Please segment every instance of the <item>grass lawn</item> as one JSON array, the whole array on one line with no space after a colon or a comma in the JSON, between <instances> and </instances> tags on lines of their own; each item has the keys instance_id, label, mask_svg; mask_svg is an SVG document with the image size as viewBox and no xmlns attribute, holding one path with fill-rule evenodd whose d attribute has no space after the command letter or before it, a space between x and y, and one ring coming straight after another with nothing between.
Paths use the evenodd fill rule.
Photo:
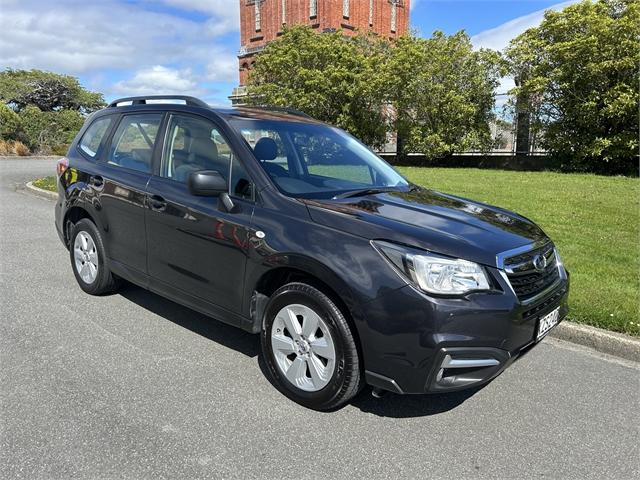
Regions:
<instances>
[{"instance_id":1,"label":"grass lawn","mask_svg":"<svg viewBox=\"0 0 640 480\"><path fill-rule=\"evenodd\" d=\"M640 179L543 172L516 172L492 170L401 167L397 169L413 182L426 187L514 210L540 225L556 244L563 260L571 274L570 320L640 337Z\"/></svg>"},{"instance_id":2,"label":"grass lawn","mask_svg":"<svg viewBox=\"0 0 640 480\"><path fill-rule=\"evenodd\" d=\"M57 192L56 177L54 176L48 176L33 181L33 185L39 188L49 191L53 192Z\"/></svg>"},{"instance_id":3,"label":"grass lawn","mask_svg":"<svg viewBox=\"0 0 640 480\"><path fill-rule=\"evenodd\" d=\"M493 170L399 167L400 171L412 181L423 186L511 209L537 222L555 242L570 273L572 282L570 320L640 337L640 179L543 172L514 172ZM55 176L35 180L33 185L56 192Z\"/></svg>"}]
</instances>

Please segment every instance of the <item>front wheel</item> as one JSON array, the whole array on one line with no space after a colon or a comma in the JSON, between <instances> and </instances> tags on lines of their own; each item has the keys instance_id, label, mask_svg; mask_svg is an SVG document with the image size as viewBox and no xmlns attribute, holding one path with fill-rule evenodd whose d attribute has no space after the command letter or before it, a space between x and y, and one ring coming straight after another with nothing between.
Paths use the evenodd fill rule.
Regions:
<instances>
[{"instance_id":1,"label":"front wheel","mask_svg":"<svg viewBox=\"0 0 640 480\"><path fill-rule=\"evenodd\" d=\"M270 299L266 309L262 335L262 352L270 377L284 394L301 405L318 410L331 410L343 405L357 394L361 386L361 365L353 335L344 315L331 299L319 290L305 283L290 283L277 290Z\"/></svg>"}]
</instances>

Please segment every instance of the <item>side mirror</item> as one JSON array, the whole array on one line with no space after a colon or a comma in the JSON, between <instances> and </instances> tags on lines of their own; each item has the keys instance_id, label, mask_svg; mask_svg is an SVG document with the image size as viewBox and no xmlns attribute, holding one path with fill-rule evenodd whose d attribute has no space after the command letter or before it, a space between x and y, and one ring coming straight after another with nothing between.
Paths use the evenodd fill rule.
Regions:
<instances>
[{"instance_id":1,"label":"side mirror","mask_svg":"<svg viewBox=\"0 0 640 480\"><path fill-rule=\"evenodd\" d=\"M217 196L228 191L228 186L227 182L219 172L214 170L200 170L202 171L191 172L188 178L188 187L191 194L198 196Z\"/></svg>"}]
</instances>

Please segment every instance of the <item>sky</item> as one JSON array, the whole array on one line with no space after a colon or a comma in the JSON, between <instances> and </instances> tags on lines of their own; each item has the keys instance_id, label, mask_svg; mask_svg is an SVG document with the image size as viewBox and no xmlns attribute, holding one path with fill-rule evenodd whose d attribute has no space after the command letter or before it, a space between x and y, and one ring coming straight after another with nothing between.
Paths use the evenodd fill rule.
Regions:
<instances>
[{"instance_id":1,"label":"sky","mask_svg":"<svg viewBox=\"0 0 640 480\"><path fill-rule=\"evenodd\" d=\"M0 68L30 69L35 68L76 76L87 89L103 92L107 101L123 96L165 93L195 95L214 105L225 105L229 103L227 98L238 81L237 53L239 48L239 8L237 0L0 0ZM512 38L541 21L545 9L560 9L576 0L563 1L557 0L412 0L411 28L422 36L428 36L437 29L449 34L465 29L477 48L503 49ZM507 91L512 85L511 79L504 79L498 91Z\"/></svg>"}]
</instances>

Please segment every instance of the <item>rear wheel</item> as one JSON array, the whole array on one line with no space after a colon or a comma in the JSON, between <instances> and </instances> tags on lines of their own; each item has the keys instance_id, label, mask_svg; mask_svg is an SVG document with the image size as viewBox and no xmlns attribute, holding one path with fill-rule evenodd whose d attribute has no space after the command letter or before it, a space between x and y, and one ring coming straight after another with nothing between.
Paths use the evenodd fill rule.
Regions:
<instances>
[{"instance_id":1,"label":"rear wheel","mask_svg":"<svg viewBox=\"0 0 640 480\"><path fill-rule=\"evenodd\" d=\"M282 287L273 294L266 309L262 336L262 351L269 374L274 382L285 395L304 406L318 410L334 409L346 403L357 394L361 386L361 366L353 335L343 314L331 299L316 288L303 283L291 283Z\"/></svg>"},{"instance_id":2,"label":"rear wheel","mask_svg":"<svg viewBox=\"0 0 640 480\"><path fill-rule=\"evenodd\" d=\"M73 272L78 283L85 292L94 295L101 295L115 291L118 286L117 278L112 274L108 267L103 241L99 231L93 222L87 219L81 219L72 227L70 238L70 256Z\"/></svg>"}]
</instances>

